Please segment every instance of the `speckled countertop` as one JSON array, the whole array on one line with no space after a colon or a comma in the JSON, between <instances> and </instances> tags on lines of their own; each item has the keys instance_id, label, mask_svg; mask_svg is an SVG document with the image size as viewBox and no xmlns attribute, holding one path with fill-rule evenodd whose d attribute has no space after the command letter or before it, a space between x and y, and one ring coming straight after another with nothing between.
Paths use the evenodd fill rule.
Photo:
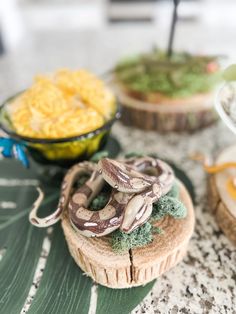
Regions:
<instances>
[{"instance_id":1,"label":"speckled countertop","mask_svg":"<svg viewBox=\"0 0 236 314\"><path fill-rule=\"evenodd\" d=\"M148 132L144 135L142 131L130 128L125 128L121 125L117 124L114 128L114 135L119 135L123 147L125 151L133 150L134 151L156 152L162 157L170 159L177 165L185 171L191 179L195 189L196 195L196 204L195 208L196 216L196 222L195 231L189 246L189 250L187 255L179 265L162 276L157 281L152 292L136 310L134 313L167 313L173 314L178 313L236 313L236 249L221 232L215 222L207 202L206 176L201 167L189 158L192 152L201 151L207 153L213 156L224 147L235 141L231 133L220 123L217 125L190 136L173 134L164 135L159 135L154 132Z\"/></svg>"},{"instance_id":2,"label":"speckled countertop","mask_svg":"<svg viewBox=\"0 0 236 314\"><path fill-rule=\"evenodd\" d=\"M236 313L236 249L221 232L215 222L207 202L206 177L201 167L189 158L190 153L200 150L213 156L229 144L236 142L236 138L221 123L192 135L186 135L170 134L162 135L152 132L143 133L139 130L125 127L118 123L114 126L113 133L119 140L124 151L139 151L147 153L155 152L162 157L170 159L185 171L191 179L195 188L196 196L196 228L189 246L188 254L179 265L158 279L152 291L134 311L134 313L227 313ZM124 28L114 27L110 30L62 33L53 32L30 34L25 41L23 45L10 54L0 59L0 100L26 87L35 73L51 71L60 67L87 67L101 74L111 67L120 56L148 48L155 42L162 46L166 43L164 33L155 29L151 26L140 26L135 29L131 27ZM179 30L182 34L177 43L178 48L184 47L193 51L222 53L231 56L234 52L230 33L225 31L221 39L214 35L216 30L203 31L194 25L187 29L180 25ZM184 38L190 39L186 44ZM191 39L194 32L194 40Z\"/></svg>"}]
</instances>

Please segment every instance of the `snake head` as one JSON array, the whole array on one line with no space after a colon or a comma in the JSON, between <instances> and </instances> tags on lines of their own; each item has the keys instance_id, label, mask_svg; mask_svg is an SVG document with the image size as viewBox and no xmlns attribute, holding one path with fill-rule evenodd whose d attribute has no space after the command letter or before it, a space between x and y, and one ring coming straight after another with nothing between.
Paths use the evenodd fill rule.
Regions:
<instances>
[{"instance_id":1,"label":"snake head","mask_svg":"<svg viewBox=\"0 0 236 314\"><path fill-rule=\"evenodd\" d=\"M98 170L102 175L105 181L114 188L121 192L126 193L137 193L142 191L152 184L153 180L149 177L135 170L135 168L131 166L121 162L107 158L104 158L99 161L98 166Z\"/></svg>"}]
</instances>

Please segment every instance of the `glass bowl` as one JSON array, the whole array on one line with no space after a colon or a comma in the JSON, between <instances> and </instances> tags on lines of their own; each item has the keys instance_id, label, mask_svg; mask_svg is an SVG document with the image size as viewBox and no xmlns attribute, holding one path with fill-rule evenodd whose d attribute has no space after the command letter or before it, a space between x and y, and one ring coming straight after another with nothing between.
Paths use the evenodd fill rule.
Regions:
<instances>
[{"instance_id":1,"label":"glass bowl","mask_svg":"<svg viewBox=\"0 0 236 314\"><path fill-rule=\"evenodd\" d=\"M4 102L0 107L0 129L9 137L26 147L28 153L35 161L41 164L56 165L64 167L68 167L79 161L86 160L90 158L96 152L103 148L107 141L112 126L115 121L120 118L120 108L118 104L116 104L116 110L112 118L106 122L103 126L87 133L81 135L63 138L53 139L33 138L20 135L15 132L11 125L10 119L6 111L6 105L21 93L18 93Z\"/></svg>"}]
</instances>

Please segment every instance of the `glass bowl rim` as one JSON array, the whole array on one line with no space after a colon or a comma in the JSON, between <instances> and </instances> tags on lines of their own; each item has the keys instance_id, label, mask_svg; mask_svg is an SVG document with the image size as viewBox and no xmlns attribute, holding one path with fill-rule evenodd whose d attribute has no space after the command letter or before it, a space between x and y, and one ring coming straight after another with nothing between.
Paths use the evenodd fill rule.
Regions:
<instances>
[{"instance_id":1,"label":"glass bowl rim","mask_svg":"<svg viewBox=\"0 0 236 314\"><path fill-rule=\"evenodd\" d=\"M20 140L26 142L37 144L55 144L71 142L75 141L88 139L93 137L97 135L103 131L109 130L114 123L114 122L120 118L121 114L121 107L118 102L116 97L116 110L112 118L108 120L105 124L100 127L96 129L83 134L68 137L51 139L41 138L34 138L21 135L15 132L10 130L5 126L3 124L0 119L0 130L1 130L12 138L16 140ZM5 100L0 106L0 114L6 104L20 94L24 92L22 91L21 91L10 97Z\"/></svg>"}]
</instances>

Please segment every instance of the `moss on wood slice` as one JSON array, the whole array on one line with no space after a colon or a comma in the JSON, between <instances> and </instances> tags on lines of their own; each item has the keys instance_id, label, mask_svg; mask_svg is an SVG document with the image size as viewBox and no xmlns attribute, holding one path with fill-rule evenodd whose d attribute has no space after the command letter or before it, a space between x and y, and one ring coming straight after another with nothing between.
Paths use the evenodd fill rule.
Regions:
<instances>
[{"instance_id":1,"label":"moss on wood slice","mask_svg":"<svg viewBox=\"0 0 236 314\"><path fill-rule=\"evenodd\" d=\"M157 233L153 235L153 241L146 246L134 249L118 254L112 250L109 236L98 238L87 238L75 232L72 227L65 213L62 221L62 225L70 252L75 261L85 273L98 283L113 288L124 288L146 284L164 273L181 261L186 252L189 240L193 232L194 224L194 215L193 206L189 194L181 182L180 185L180 199L184 204L188 210L186 218L182 219L175 219L170 216L166 217L159 221L155 225L163 230L162 234Z\"/></svg>"},{"instance_id":2,"label":"moss on wood slice","mask_svg":"<svg viewBox=\"0 0 236 314\"><path fill-rule=\"evenodd\" d=\"M122 115L121 119L125 125L137 127L146 130L156 130L160 132L173 131L181 132L186 131L191 132L208 126L217 121L217 116L213 106L214 96L212 92L205 94L199 94L186 98L173 99L162 96L158 94L150 94L144 98L139 95L141 98L134 97L126 90L123 87L116 85L115 90L122 107Z\"/></svg>"}]
</instances>

